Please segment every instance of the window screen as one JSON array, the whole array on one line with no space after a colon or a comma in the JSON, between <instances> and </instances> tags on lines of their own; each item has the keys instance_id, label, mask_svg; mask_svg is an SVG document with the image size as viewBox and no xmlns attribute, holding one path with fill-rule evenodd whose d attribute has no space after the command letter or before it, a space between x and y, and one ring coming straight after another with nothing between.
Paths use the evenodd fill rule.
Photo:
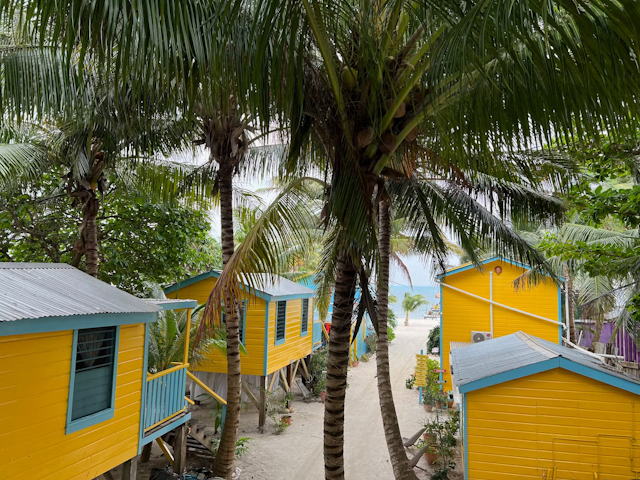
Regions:
<instances>
[{"instance_id":1,"label":"window screen","mask_svg":"<svg viewBox=\"0 0 640 480\"><path fill-rule=\"evenodd\" d=\"M276 342L285 340L286 320L286 301L278 301L277 304L276 330L275 334L275 338Z\"/></svg>"},{"instance_id":2,"label":"window screen","mask_svg":"<svg viewBox=\"0 0 640 480\"><path fill-rule=\"evenodd\" d=\"M71 421L111 408L112 397L117 327L105 327L104 328L82 329L78 331L72 403Z\"/></svg>"},{"instance_id":3,"label":"window screen","mask_svg":"<svg viewBox=\"0 0 640 480\"><path fill-rule=\"evenodd\" d=\"M303 299L302 302L301 328L301 333L307 333L308 331L308 318L309 300L307 299Z\"/></svg>"}]
</instances>

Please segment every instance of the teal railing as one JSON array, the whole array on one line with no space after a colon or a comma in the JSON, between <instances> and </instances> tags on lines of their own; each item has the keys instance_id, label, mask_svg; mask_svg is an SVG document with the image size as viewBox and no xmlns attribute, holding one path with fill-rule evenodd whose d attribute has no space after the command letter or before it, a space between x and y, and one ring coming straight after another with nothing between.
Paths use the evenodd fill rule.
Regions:
<instances>
[{"instance_id":1,"label":"teal railing","mask_svg":"<svg viewBox=\"0 0 640 480\"><path fill-rule=\"evenodd\" d=\"M187 373L187 364L181 364L153 375L147 377L145 409L144 420L144 431L146 432L169 420L184 411L186 411L187 403L185 396Z\"/></svg>"}]
</instances>

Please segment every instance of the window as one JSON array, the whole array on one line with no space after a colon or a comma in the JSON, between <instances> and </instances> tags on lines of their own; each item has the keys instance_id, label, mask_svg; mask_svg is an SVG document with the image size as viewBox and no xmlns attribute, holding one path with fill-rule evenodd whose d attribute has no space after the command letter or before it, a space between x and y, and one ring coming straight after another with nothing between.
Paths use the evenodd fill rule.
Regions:
<instances>
[{"instance_id":1,"label":"window","mask_svg":"<svg viewBox=\"0 0 640 480\"><path fill-rule=\"evenodd\" d=\"M67 434L71 433L112 418L114 412L119 326L76 330L74 333L74 338L68 410L67 415Z\"/></svg>"},{"instance_id":2,"label":"window","mask_svg":"<svg viewBox=\"0 0 640 480\"><path fill-rule=\"evenodd\" d=\"M286 322L286 301L278 301L277 304L276 320L275 333L275 345L283 344L285 340Z\"/></svg>"},{"instance_id":3,"label":"window","mask_svg":"<svg viewBox=\"0 0 640 480\"><path fill-rule=\"evenodd\" d=\"M241 319L239 323L239 335L240 341L244 346L245 340L245 329L247 309L248 305L248 301L243 299L242 303L241 312Z\"/></svg>"},{"instance_id":4,"label":"window","mask_svg":"<svg viewBox=\"0 0 640 480\"><path fill-rule=\"evenodd\" d=\"M307 299L303 299L302 302L301 326L301 336L307 335L308 331L308 320L309 300Z\"/></svg>"}]
</instances>

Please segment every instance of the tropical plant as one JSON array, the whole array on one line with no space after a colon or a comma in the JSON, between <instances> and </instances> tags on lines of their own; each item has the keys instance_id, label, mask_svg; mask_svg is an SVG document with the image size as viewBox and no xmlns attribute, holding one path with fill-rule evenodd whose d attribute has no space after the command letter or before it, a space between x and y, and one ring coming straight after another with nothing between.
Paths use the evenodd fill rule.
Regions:
<instances>
[{"instance_id":1,"label":"tropical plant","mask_svg":"<svg viewBox=\"0 0 640 480\"><path fill-rule=\"evenodd\" d=\"M415 374L411 374L410 377L405 380L405 385L407 389L413 389L414 384L416 379Z\"/></svg>"},{"instance_id":2,"label":"tropical plant","mask_svg":"<svg viewBox=\"0 0 640 480\"><path fill-rule=\"evenodd\" d=\"M438 348L441 352L440 337L440 326L435 326L429 333L428 340L426 346L426 351L427 355L433 354L433 349Z\"/></svg>"},{"instance_id":3,"label":"tropical plant","mask_svg":"<svg viewBox=\"0 0 640 480\"><path fill-rule=\"evenodd\" d=\"M426 306L430 304L423 295L419 294L412 295L408 292L406 292L403 299L402 303L402 307L406 314L405 322L405 326L409 326L409 314L424 306Z\"/></svg>"},{"instance_id":4,"label":"tropical plant","mask_svg":"<svg viewBox=\"0 0 640 480\"><path fill-rule=\"evenodd\" d=\"M309 370L312 377L312 390L314 395L318 396L322 392L326 390L326 381L327 359L327 352L326 348L320 348L312 356L309 366Z\"/></svg>"}]
</instances>

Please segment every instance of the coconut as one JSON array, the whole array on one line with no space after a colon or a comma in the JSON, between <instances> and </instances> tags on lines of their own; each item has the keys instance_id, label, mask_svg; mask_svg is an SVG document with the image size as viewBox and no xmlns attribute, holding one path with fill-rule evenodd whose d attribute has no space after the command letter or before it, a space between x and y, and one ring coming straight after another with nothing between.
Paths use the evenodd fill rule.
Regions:
<instances>
[{"instance_id":1,"label":"coconut","mask_svg":"<svg viewBox=\"0 0 640 480\"><path fill-rule=\"evenodd\" d=\"M405 102L401 102L401 103L396 111L394 115L394 118L401 118L405 116L406 112L406 104Z\"/></svg>"},{"instance_id":2,"label":"coconut","mask_svg":"<svg viewBox=\"0 0 640 480\"><path fill-rule=\"evenodd\" d=\"M359 131L357 135L357 143L359 148L363 148L366 147L372 143L375 137L375 132L372 126L368 126Z\"/></svg>"},{"instance_id":3,"label":"coconut","mask_svg":"<svg viewBox=\"0 0 640 480\"><path fill-rule=\"evenodd\" d=\"M357 85L358 71L353 68L345 66L342 71L342 80L347 89L351 90Z\"/></svg>"},{"instance_id":4,"label":"coconut","mask_svg":"<svg viewBox=\"0 0 640 480\"><path fill-rule=\"evenodd\" d=\"M405 136L405 140L409 142L411 142L415 141L419 133L419 128L416 126Z\"/></svg>"}]
</instances>

